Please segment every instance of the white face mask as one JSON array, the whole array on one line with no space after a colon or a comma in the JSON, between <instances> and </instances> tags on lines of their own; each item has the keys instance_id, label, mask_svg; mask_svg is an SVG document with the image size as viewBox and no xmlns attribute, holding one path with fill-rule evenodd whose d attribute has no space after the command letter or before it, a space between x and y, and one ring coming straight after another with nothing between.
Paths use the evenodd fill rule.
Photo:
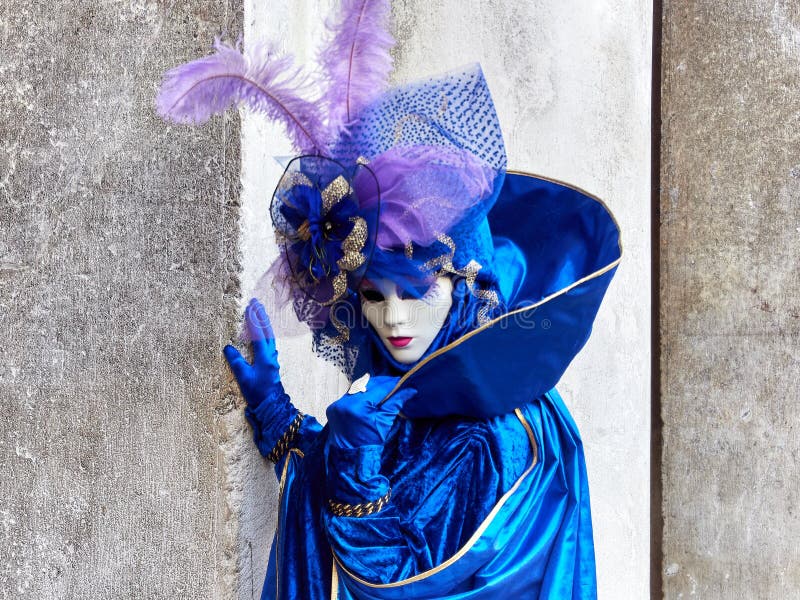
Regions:
<instances>
[{"instance_id":1,"label":"white face mask","mask_svg":"<svg viewBox=\"0 0 800 600\"><path fill-rule=\"evenodd\" d=\"M439 276L431 285L421 298L416 299L404 292L393 281L386 279L364 280L359 290L363 314L378 335L393 358L404 365L418 361L430 346L444 324L452 304L453 282L448 276Z\"/></svg>"}]
</instances>

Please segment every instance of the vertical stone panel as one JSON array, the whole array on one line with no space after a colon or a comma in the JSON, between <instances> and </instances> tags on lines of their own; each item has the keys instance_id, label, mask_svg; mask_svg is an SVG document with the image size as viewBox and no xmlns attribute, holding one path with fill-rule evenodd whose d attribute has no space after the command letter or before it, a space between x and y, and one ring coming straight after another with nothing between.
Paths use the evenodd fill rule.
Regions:
<instances>
[{"instance_id":1,"label":"vertical stone panel","mask_svg":"<svg viewBox=\"0 0 800 600\"><path fill-rule=\"evenodd\" d=\"M581 429L587 454L601 598L640 600L649 595L650 283L650 146L651 4L631 0L502 2L495 0L395 0L392 5L396 40L394 81L403 82L480 61L495 98L508 149L510 166L574 183L606 200L621 224L626 254L599 315L592 338L559 386ZM275 254L267 206L281 170L273 158L290 152L280 129L248 116L243 127L243 204L242 208L243 300ZM240 598L248 598L260 588L275 521L276 478L263 464L250 443L241 448L242 505ZM278 38L284 48L311 62L331 0L277 0L269 3L247 0L245 42ZM300 409L320 417L343 390L331 368L311 358L309 339L281 337L278 341L286 387Z\"/></svg>"},{"instance_id":2,"label":"vertical stone panel","mask_svg":"<svg viewBox=\"0 0 800 600\"><path fill-rule=\"evenodd\" d=\"M664 585L666 598L795 598L800 592L800 531L798 471L797 399L800 395L800 70L800 4L786 0L754 0L725 2L669 0L664 3L661 199L662 403L664 426Z\"/></svg>"},{"instance_id":3,"label":"vertical stone panel","mask_svg":"<svg viewBox=\"0 0 800 600\"><path fill-rule=\"evenodd\" d=\"M163 70L205 52L220 25L241 29L238 2L85 0L48 2L7 0L0 17L0 393L0 465L0 598L229 598L237 572L233 555L236 519L229 507L226 416L232 408L228 374L220 359L220 348L236 318L239 169L239 126L235 115L196 129L166 126L154 113L154 95Z\"/></svg>"}]
</instances>

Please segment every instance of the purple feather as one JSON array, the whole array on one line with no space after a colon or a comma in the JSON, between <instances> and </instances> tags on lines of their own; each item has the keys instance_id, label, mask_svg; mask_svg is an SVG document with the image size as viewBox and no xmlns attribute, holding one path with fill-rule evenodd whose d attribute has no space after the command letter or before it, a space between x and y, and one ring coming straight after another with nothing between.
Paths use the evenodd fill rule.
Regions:
<instances>
[{"instance_id":1,"label":"purple feather","mask_svg":"<svg viewBox=\"0 0 800 600\"><path fill-rule=\"evenodd\" d=\"M342 0L340 10L334 19L329 19L326 24L332 36L330 43L319 54L326 89L325 100L329 115L329 126L333 137L355 120L363 108L385 91L392 68L392 59L389 53L395 42L388 30L390 11L390 0Z\"/></svg>"},{"instance_id":2,"label":"purple feather","mask_svg":"<svg viewBox=\"0 0 800 600\"><path fill-rule=\"evenodd\" d=\"M300 153L322 152L325 148L326 132L316 104L305 99L302 94L308 90L299 68L294 68L292 56L279 56L263 45L245 53L217 39L214 44L215 54L183 64L166 72L156 101L158 113L165 119L180 123L202 124L213 115L222 113L234 106L245 105L285 125L287 134Z\"/></svg>"}]
</instances>

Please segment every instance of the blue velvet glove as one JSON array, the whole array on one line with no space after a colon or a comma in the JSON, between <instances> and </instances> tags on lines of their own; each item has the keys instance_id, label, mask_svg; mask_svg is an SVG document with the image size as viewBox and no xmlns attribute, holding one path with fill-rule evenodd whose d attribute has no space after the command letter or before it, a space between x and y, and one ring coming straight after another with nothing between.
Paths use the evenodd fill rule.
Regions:
<instances>
[{"instance_id":1,"label":"blue velvet glove","mask_svg":"<svg viewBox=\"0 0 800 600\"><path fill-rule=\"evenodd\" d=\"M385 376L376 376L369 379L366 385L366 391L346 394L327 408L327 414L329 430L329 443L339 448L356 448L364 446L383 445L397 415L406 401L417 392L412 389L401 389L382 404L381 402L395 386L400 378Z\"/></svg>"},{"instance_id":2,"label":"blue velvet glove","mask_svg":"<svg viewBox=\"0 0 800 600\"><path fill-rule=\"evenodd\" d=\"M256 299L252 299L245 311L245 323L252 342L254 359L252 366L245 360L236 348L231 345L226 345L223 350L226 359L237 380L241 392L249 406L258 406L274 387L280 385L279 366L274 336L269 319L263 306Z\"/></svg>"},{"instance_id":3,"label":"blue velvet glove","mask_svg":"<svg viewBox=\"0 0 800 600\"><path fill-rule=\"evenodd\" d=\"M223 353L238 383L240 390L248 405L244 414L254 429L254 441L265 456L269 453L297 415L297 409L293 406L280 381L278 357L273 331L264 307L253 298L245 310L245 323L252 341L253 353L253 364L249 364L236 348L230 345L225 346Z\"/></svg>"},{"instance_id":4,"label":"blue velvet glove","mask_svg":"<svg viewBox=\"0 0 800 600\"><path fill-rule=\"evenodd\" d=\"M399 380L395 377L376 376L369 379L365 391L347 394L329 406L327 412L329 430L326 461L328 495L332 502L353 506L367 502L388 501L390 492L389 480L380 473L383 446L395 420L404 403L417 392L412 389L404 389L396 393L381 404L382 400L389 394ZM358 387L358 379L352 387Z\"/></svg>"}]
</instances>

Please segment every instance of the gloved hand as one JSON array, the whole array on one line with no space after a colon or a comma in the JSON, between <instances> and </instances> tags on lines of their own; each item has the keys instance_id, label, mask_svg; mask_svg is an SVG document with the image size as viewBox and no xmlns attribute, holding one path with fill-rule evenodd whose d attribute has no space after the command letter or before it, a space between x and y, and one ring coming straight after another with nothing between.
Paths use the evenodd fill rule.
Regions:
<instances>
[{"instance_id":1,"label":"gloved hand","mask_svg":"<svg viewBox=\"0 0 800 600\"><path fill-rule=\"evenodd\" d=\"M253 364L249 364L234 346L227 345L223 350L226 359L238 383L240 390L248 405L245 410L245 416L253 428L254 434L254 442L265 457L275 460L272 451L299 413L285 392L280 380L278 359L274 336L265 308L254 298L249 304L245 312L245 323L252 340L253 352Z\"/></svg>"},{"instance_id":2,"label":"gloved hand","mask_svg":"<svg viewBox=\"0 0 800 600\"><path fill-rule=\"evenodd\" d=\"M280 381L278 357L274 336L269 319L263 306L258 300L252 298L245 311L245 323L251 339L253 348L253 365L249 364L235 347L227 344L222 351L236 379L242 394L250 407L255 408L267 397L273 394L278 385L283 390Z\"/></svg>"},{"instance_id":3,"label":"gloved hand","mask_svg":"<svg viewBox=\"0 0 800 600\"><path fill-rule=\"evenodd\" d=\"M384 404L379 404L398 382L399 378L386 376L374 376L369 379L366 385L366 391L346 394L330 405L326 411L329 429L329 443L340 448L356 448L364 446L383 445L397 415L406 401L417 392L413 389L403 389L394 394Z\"/></svg>"}]
</instances>

